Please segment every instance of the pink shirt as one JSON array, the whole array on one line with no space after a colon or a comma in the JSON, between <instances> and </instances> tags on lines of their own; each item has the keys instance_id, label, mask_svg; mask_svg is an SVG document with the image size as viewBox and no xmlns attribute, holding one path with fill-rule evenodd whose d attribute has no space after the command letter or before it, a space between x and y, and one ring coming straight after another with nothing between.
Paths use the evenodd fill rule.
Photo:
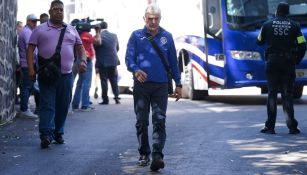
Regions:
<instances>
[{"instance_id":1,"label":"pink shirt","mask_svg":"<svg viewBox=\"0 0 307 175\"><path fill-rule=\"evenodd\" d=\"M61 31L62 27L60 28L55 28L51 22L49 19L49 21L38 26L34 29L30 38L29 44L32 44L38 47L38 54L39 55L44 58L49 59L55 52L55 51ZM62 44L61 53L61 72L65 74L65 73L69 73L72 72L72 68L74 60L74 46L77 45L82 45L82 42L77 31L76 30L73 26L67 24L67 26Z\"/></svg>"}]
</instances>

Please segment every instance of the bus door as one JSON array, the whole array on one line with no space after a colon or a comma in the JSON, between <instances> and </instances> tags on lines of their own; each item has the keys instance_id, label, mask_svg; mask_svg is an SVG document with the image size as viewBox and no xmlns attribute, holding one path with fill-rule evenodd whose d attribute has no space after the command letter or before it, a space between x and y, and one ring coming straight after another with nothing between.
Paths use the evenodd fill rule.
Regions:
<instances>
[{"instance_id":1,"label":"bus door","mask_svg":"<svg viewBox=\"0 0 307 175\"><path fill-rule=\"evenodd\" d=\"M224 65L225 57L223 51L223 42L222 17L222 13L221 0L203 0L203 13L204 19L205 47L206 63L205 68L207 72L208 84L209 88L223 88L225 81L225 76Z\"/></svg>"}]
</instances>

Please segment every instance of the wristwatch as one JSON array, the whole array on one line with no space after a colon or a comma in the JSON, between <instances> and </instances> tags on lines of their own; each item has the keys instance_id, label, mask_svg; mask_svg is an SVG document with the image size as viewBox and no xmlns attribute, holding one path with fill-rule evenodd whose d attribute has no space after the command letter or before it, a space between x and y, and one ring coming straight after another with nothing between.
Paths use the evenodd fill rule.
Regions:
<instances>
[{"instance_id":1,"label":"wristwatch","mask_svg":"<svg viewBox=\"0 0 307 175\"><path fill-rule=\"evenodd\" d=\"M182 88L182 84L178 84L178 85L175 86L178 87Z\"/></svg>"}]
</instances>

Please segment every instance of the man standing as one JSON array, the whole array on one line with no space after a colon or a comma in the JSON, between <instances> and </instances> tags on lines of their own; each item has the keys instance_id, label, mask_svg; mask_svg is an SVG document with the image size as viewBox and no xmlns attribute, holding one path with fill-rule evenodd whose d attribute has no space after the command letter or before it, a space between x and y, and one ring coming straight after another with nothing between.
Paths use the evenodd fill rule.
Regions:
<instances>
[{"instance_id":1,"label":"man standing","mask_svg":"<svg viewBox=\"0 0 307 175\"><path fill-rule=\"evenodd\" d=\"M61 76L53 83L51 85L47 84L39 79L40 99L39 124L39 128L41 143L41 148L47 148L51 143L53 139L59 144L63 144L64 142L63 136L64 132L64 127L71 99L73 82L72 67L74 60L74 49L76 50L78 55L82 59L80 65L80 71L85 71L86 67L86 57L82 42L75 28L70 25L63 23L64 10L63 12L64 5L62 1L58 0L53 0L49 10L50 20L38 26L33 32L30 39L27 56L29 67L29 77L34 80L36 74L33 66L33 53L36 47L38 48L38 54L43 60L50 59L55 52L58 41L63 28L65 29L65 31L60 53L61 56L60 61Z\"/></svg>"},{"instance_id":2,"label":"man standing","mask_svg":"<svg viewBox=\"0 0 307 175\"><path fill-rule=\"evenodd\" d=\"M108 91L108 79L109 79L112 89L114 95L114 99L116 104L120 104L119 98L118 79L118 75L117 66L119 63L119 59L117 53L119 49L119 44L118 39L116 34L112 33L107 30L108 26L107 22L102 22L101 25L101 36L102 44L98 46L95 47L96 53L96 62L95 66L98 70L101 82L102 98L103 101L100 104L104 105L109 104Z\"/></svg>"},{"instance_id":3,"label":"man standing","mask_svg":"<svg viewBox=\"0 0 307 175\"><path fill-rule=\"evenodd\" d=\"M134 103L134 109L136 116L136 127L139 146L138 150L140 155L139 161L139 165L144 166L148 165L150 161L149 157L151 153L148 138L148 131L150 107L152 108L152 115L153 133L152 137L153 141L152 148L152 162L150 167L152 171L156 171L164 167L163 154L163 149L165 144L166 136L165 126L168 97L168 82L167 73L160 57L149 40L152 39L160 49L170 69L176 84L175 95L177 101L181 98L181 85L175 48L173 39L171 34L161 27L159 25L161 17L161 12L159 7L154 4L150 4L146 9L144 18L145 28L137 30L132 33L127 46L126 57L125 59L128 70L133 73L134 79L134 87L133 91Z\"/></svg>"},{"instance_id":4,"label":"man standing","mask_svg":"<svg viewBox=\"0 0 307 175\"><path fill-rule=\"evenodd\" d=\"M40 16L40 24L47 22L49 19L49 15L45 13L42 13Z\"/></svg>"},{"instance_id":5,"label":"man standing","mask_svg":"<svg viewBox=\"0 0 307 175\"><path fill-rule=\"evenodd\" d=\"M87 70L83 73L79 73L79 77L77 83L72 103L72 109L74 110L78 110L79 108L80 102L81 100L81 111L85 111L84 112L93 110L94 108L90 106L90 98L89 93L91 85L92 79L93 61L95 53L93 44L95 44L100 45L101 43L100 33L100 29L96 27L96 34L94 38L90 33L90 24L85 23L82 25L88 25L88 29L89 31L79 31L80 35L80 37L84 46L86 52L87 62ZM77 30L82 27L77 25Z\"/></svg>"},{"instance_id":6,"label":"man standing","mask_svg":"<svg viewBox=\"0 0 307 175\"><path fill-rule=\"evenodd\" d=\"M299 64L304 56L306 49L306 42L304 37L301 32L300 26L286 16L289 14L289 5L283 2L278 5L275 18L264 23L258 37L257 43L261 45L266 43L265 57L266 61L266 72L268 84L268 93L267 110L268 118L265 124L265 128L261 130L261 133L275 134L275 127L277 108L277 95L279 91L281 92L284 112L286 116L286 122L289 129L289 134L297 134L301 131L297 128L298 124L294 116L293 101L293 88L296 75L295 72L295 64Z\"/></svg>"},{"instance_id":7,"label":"man standing","mask_svg":"<svg viewBox=\"0 0 307 175\"><path fill-rule=\"evenodd\" d=\"M28 66L30 66L27 62L26 53L28 46L30 37L33 31L37 24L38 18L33 14L29 14L26 19L27 19L26 25L25 26L19 34L18 41L18 48L20 60L21 71L22 75L21 94L20 108L20 112L19 116L23 117L32 118L37 118L37 115L33 114L28 108L28 104L29 98L32 93L33 87L35 81L29 79L28 68ZM34 61L31 63L34 65L30 65L33 67L36 62L36 52L35 50Z\"/></svg>"}]
</instances>

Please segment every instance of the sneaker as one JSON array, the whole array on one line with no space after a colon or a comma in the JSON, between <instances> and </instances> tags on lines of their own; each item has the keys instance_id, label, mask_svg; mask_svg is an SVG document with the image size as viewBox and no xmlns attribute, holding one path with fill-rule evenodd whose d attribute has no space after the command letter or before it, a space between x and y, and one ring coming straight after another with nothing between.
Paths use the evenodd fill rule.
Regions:
<instances>
[{"instance_id":1,"label":"sneaker","mask_svg":"<svg viewBox=\"0 0 307 175\"><path fill-rule=\"evenodd\" d=\"M291 129L289 130L289 134L299 134L300 132L301 131L297 128L293 129Z\"/></svg>"},{"instance_id":2,"label":"sneaker","mask_svg":"<svg viewBox=\"0 0 307 175\"><path fill-rule=\"evenodd\" d=\"M29 110L25 111L20 111L19 116L23 118L37 118L39 117L35 114L34 114Z\"/></svg>"},{"instance_id":3,"label":"sneaker","mask_svg":"<svg viewBox=\"0 0 307 175\"><path fill-rule=\"evenodd\" d=\"M165 164L161 156L158 156L154 157L152 162L150 168L152 171L157 171L164 168L165 166Z\"/></svg>"},{"instance_id":4,"label":"sneaker","mask_svg":"<svg viewBox=\"0 0 307 175\"><path fill-rule=\"evenodd\" d=\"M148 166L150 162L150 159L148 155L140 155L140 157L138 161L138 165L141 166Z\"/></svg>"},{"instance_id":5,"label":"sneaker","mask_svg":"<svg viewBox=\"0 0 307 175\"><path fill-rule=\"evenodd\" d=\"M72 108L72 112L77 112L81 110L78 108Z\"/></svg>"},{"instance_id":6,"label":"sneaker","mask_svg":"<svg viewBox=\"0 0 307 175\"><path fill-rule=\"evenodd\" d=\"M42 136L41 139L41 148L43 149L48 148L51 143L51 139L47 136Z\"/></svg>"},{"instance_id":7,"label":"sneaker","mask_svg":"<svg viewBox=\"0 0 307 175\"><path fill-rule=\"evenodd\" d=\"M57 144L64 144L64 140L62 135L60 134L55 134L55 135L54 139Z\"/></svg>"},{"instance_id":8,"label":"sneaker","mask_svg":"<svg viewBox=\"0 0 307 175\"><path fill-rule=\"evenodd\" d=\"M261 133L270 134L276 134L274 129L270 129L266 127L264 128L260 131Z\"/></svg>"},{"instance_id":9,"label":"sneaker","mask_svg":"<svg viewBox=\"0 0 307 175\"><path fill-rule=\"evenodd\" d=\"M79 110L82 112L89 112L95 110L95 108L90 106L88 107L83 107Z\"/></svg>"}]
</instances>

